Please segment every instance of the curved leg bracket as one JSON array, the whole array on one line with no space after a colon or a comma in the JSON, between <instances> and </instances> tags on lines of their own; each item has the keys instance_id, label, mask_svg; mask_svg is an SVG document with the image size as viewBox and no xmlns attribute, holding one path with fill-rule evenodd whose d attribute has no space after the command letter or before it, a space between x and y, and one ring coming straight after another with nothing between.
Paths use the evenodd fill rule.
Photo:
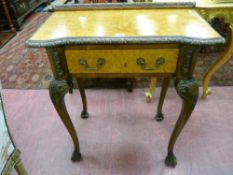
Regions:
<instances>
[{"instance_id":1,"label":"curved leg bracket","mask_svg":"<svg viewBox=\"0 0 233 175\"><path fill-rule=\"evenodd\" d=\"M193 79L191 80L178 80L176 84L176 88L178 95L182 98L183 102L182 105L182 109L179 117L174 128L171 136L170 139L168 147L168 154L165 161L166 165L173 167L176 166L177 162L175 156L174 152L173 154L173 149L176 141L180 133L184 127L190 116L195 106L198 99L198 83Z\"/></svg>"},{"instance_id":2,"label":"curved leg bracket","mask_svg":"<svg viewBox=\"0 0 233 175\"><path fill-rule=\"evenodd\" d=\"M78 161L81 160L81 155L79 151L79 140L72 122L68 113L64 102L64 98L65 94L69 91L70 88L68 82L65 80L53 80L50 84L49 89L50 97L53 103L55 108L59 115L61 119L69 133L73 141L74 145L74 152L71 159L74 161Z\"/></svg>"}]
</instances>

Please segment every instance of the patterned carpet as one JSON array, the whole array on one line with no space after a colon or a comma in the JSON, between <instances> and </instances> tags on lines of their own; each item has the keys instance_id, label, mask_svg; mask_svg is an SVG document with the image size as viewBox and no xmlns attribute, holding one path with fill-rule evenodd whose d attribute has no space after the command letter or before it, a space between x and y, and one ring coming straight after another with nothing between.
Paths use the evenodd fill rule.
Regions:
<instances>
[{"instance_id":1,"label":"patterned carpet","mask_svg":"<svg viewBox=\"0 0 233 175\"><path fill-rule=\"evenodd\" d=\"M46 53L44 49L38 49L26 48L25 42L38 28L50 15L50 13L33 13L28 17L24 23L23 30L18 32L16 36L7 44L0 50L0 79L2 82L3 88L29 89L42 88L48 88L48 85L52 78L52 74ZM218 71L211 80L210 85L220 86L224 85L233 85L233 59L232 59L222 67ZM215 61L217 57L220 53L213 53L212 54L213 50L200 55L196 66L195 75L200 84L206 72L211 64ZM103 88L116 88L125 88L125 80L107 79L92 79L90 80L86 80L85 83L86 87ZM137 78L135 82L135 87L148 87L149 83L149 79L145 78Z\"/></svg>"},{"instance_id":2,"label":"patterned carpet","mask_svg":"<svg viewBox=\"0 0 233 175\"><path fill-rule=\"evenodd\" d=\"M44 49L34 49L25 47L25 42L35 31L49 16L49 13L34 13L28 17L26 21L22 31L18 32L16 36L2 49L0 51L0 78L2 82L3 88L47 88L48 84L52 77L50 67L46 53Z\"/></svg>"}]
</instances>

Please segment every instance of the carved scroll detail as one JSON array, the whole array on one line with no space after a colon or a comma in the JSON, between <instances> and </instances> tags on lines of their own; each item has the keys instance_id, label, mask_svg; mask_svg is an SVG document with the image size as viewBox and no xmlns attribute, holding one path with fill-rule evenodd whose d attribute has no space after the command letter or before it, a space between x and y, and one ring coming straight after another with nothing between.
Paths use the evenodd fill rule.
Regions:
<instances>
[{"instance_id":1,"label":"carved scroll detail","mask_svg":"<svg viewBox=\"0 0 233 175\"><path fill-rule=\"evenodd\" d=\"M60 78L61 77L64 75L64 71L62 66L61 59L58 52L56 51L54 51L53 54L54 64L55 68L55 72L56 76Z\"/></svg>"}]
</instances>

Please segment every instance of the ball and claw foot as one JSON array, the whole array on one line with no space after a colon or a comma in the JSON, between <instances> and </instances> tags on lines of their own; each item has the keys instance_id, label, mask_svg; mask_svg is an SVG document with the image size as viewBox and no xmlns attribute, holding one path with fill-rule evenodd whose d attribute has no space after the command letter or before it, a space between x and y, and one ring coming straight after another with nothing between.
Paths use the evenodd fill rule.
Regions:
<instances>
[{"instance_id":1,"label":"ball and claw foot","mask_svg":"<svg viewBox=\"0 0 233 175\"><path fill-rule=\"evenodd\" d=\"M72 155L71 159L73 162L77 162L81 160L82 160L82 156L80 152L76 150L75 149Z\"/></svg>"},{"instance_id":2,"label":"ball and claw foot","mask_svg":"<svg viewBox=\"0 0 233 175\"><path fill-rule=\"evenodd\" d=\"M165 160L165 164L170 167L175 167L177 165L177 161L175 155L171 152L169 153L168 154Z\"/></svg>"},{"instance_id":3,"label":"ball and claw foot","mask_svg":"<svg viewBox=\"0 0 233 175\"><path fill-rule=\"evenodd\" d=\"M82 119L87 119L89 117L89 113L85 111L82 111L81 116Z\"/></svg>"},{"instance_id":4,"label":"ball and claw foot","mask_svg":"<svg viewBox=\"0 0 233 175\"><path fill-rule=\"evenodd\" d=\"M161 113L157 113L155 117L155 120L159 122L163 121L164 119L164 115Z\"/></svg>"}]
</instances>

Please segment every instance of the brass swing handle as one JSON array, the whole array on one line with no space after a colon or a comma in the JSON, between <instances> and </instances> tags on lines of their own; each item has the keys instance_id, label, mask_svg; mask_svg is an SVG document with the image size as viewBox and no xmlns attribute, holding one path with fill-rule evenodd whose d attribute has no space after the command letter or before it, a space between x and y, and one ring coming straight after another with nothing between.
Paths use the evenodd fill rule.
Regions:
<instances>
[{"instance_id":1,"label":"brass swing handle","mask_svg":"<svg viewBox=\"0 0 233 175\"><path fill-rule=\"evenodd\" d=\"M98 58L96 65L96 67L89 67L87 61L86 60L81 58L80 60L79 58L79 64L83 66L84 66L85 69L90 71L94 71L99 70L102 66L103 65L104 65L106 61L105 60L104 58Z\"/></svg>"},{"instance_id":2,"label":"brass swing handle","mask_svg":"<svg viewBox=\"0 0 233 175\"><path fill-rule=\"evenodd\" d=\"M165 64L165 58L161 57L160 57L156 59L155 62L154 67L147 67L146 62L144 58L138 58L136 61L136 63L140 66L141 66L142 69L150 71L151 70L157 70L160 66Z\"/></svg>"}]
</instances>

